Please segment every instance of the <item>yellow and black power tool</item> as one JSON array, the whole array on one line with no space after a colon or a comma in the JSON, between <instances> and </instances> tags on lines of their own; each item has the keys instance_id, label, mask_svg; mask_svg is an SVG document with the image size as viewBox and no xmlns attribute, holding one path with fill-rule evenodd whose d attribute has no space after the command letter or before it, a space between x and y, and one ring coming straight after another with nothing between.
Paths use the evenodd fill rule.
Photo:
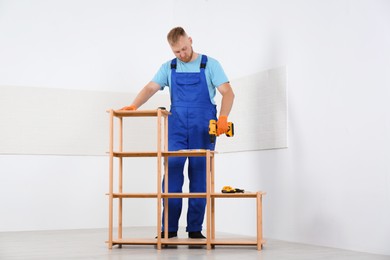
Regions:
<instances>
[{"instance_id":1,"label":"yellow and black power tool","mask_svg":"<svg viewBox=\"0 0 390 260\"><path fill-rule=\"evenodd\" d=\"M215 120L210 120L209 125L209 131L210 141L211 143L215 143L216 138L217 134L217 121ZM228 122L228 131L225 133L227 137L233 137L234 135L234 125L232 122Z\"/></svg>"}]
</instances>

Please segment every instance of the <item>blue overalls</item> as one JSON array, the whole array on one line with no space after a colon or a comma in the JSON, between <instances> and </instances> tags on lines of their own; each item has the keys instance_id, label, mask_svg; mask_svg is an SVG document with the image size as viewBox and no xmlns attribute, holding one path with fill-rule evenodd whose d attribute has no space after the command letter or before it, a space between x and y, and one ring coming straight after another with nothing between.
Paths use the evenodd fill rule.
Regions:
<instances>
[{"instance_id":1,"label":"blue overalls","mask_svg":"<svg viewBox=\"0 0 390 260\"><path fill-rule=\"evenodd\" d=\"M176 72L176 58L171 61L171 84L170 88L171 98L171 115L169 116L168 133L168 151L175 151L183 149L207 149L214 150L216 144L211 144L209 139L208 128L210 119L216 119L216 106L211 103L206 79L205 70L208 56L202 55L200 68L200 72ZM206 159L203 157L188 157L188 166L189 192L206 192ZM201 231L204 218L206 202L206 198L189 198L188 204L187 221L187 225L186 232L192 232ZM187 157L170 157L168 160L168 171L169 175L168 188L168 192L174 192L181 193L184 180L183 170ZM173 232L177 231L182 208L182 198L173 198L169 200L168 232Z\"/></svg>"}]
</instances>

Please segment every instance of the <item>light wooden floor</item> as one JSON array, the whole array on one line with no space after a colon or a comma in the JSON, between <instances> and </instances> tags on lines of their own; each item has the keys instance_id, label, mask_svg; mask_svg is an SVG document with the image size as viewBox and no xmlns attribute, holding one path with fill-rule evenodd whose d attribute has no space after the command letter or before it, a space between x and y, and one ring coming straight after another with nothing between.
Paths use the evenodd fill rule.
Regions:
<instances>
[{"instance_id":1,"label":"light wooden floor","mask_svg":"<svg viewBox=\"0 0 390 260\"><path fill-rule=\"evenodd\" d=\"M318 259L333 260L390 260L390 256L383 256L330 248L293 243L268 239L262 251L257 251L255 246L217 246L212 250L207 250L204 248L190 248L187 246L181 246L166 248L162 250L157 250L152 246L124 246L121 248L115 247L109 251L105 242L107 239L107 229L85 229L81 230L44 231L28 232L0 232L0 260L45 260L72 259L123 260L130 259L134 260L141 259L150 260L148 259L203 260L255 259L268 260L314 260ZM155 236L154 228L144 227L142 228L129 228L125 229L125 234L145 235ZM187 233L179 233L179 237L186 237ZM221 236L228 235L216 233Z\"/></svg>"}]
</instances>

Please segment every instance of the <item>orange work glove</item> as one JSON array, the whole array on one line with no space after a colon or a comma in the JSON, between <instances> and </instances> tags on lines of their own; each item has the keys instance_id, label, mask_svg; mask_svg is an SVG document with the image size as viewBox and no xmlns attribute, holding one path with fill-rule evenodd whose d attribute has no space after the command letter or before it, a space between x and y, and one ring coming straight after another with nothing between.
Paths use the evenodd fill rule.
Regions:
<instances>
[{"instance_id":1,"label":"orange work glove","mask_svg":"<svg viewBox=\"0 0 390 260\"><path fill-rule=\"evenodd\" d=\"M131 106L126 106L120 109L121 110L132 110L133 111L137 109L138 108L134 105L129 105Z\"/></svg>"},{"instance_id":2,"label":"orange work glove","mask_svg":"<svg viewBox=\"0 0 390 260\"><path fill-rule=\"evenodd\" d=\"M218 136L227 132L228 130L228 125L227 116L219 116L217 123L217 136Z\"/></svg>"}]
</instances>

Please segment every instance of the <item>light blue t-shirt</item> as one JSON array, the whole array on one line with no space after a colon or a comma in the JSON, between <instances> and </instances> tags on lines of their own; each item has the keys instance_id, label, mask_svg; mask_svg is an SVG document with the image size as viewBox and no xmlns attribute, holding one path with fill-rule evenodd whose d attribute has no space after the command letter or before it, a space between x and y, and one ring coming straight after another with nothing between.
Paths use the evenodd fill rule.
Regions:
<instances>
[{"instance_id":1,"label":"light blue t-shirt","mask_svg":"<svg viewBox=\"0 0 390 260\"><path fill-rule=\"evenodd\" d=\"M208 60L206 66L205 72L210 98L211 103L215 104L214 98L216 94L216 88L225 83L229 82L229 81L222 67L218 61L208 56L207 55ZM171 84L171 60L162 65L156 74L153 78L152 81L160 85L162 91L167 85L169 87ZM177 63L176 72L200 72L201 54L199 54L196 60L187 63L180 61L182 60L177 59Z\"/></svg>"}]
</instances>

